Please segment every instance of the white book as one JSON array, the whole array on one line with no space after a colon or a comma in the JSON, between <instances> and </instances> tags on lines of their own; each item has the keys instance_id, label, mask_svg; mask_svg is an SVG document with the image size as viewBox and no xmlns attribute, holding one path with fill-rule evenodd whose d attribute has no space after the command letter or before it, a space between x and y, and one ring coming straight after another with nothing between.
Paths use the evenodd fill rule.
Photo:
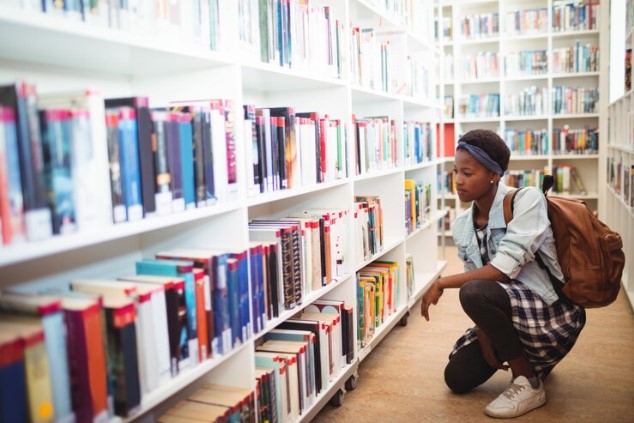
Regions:
<instances>
[{"instance_id":1,"label":"white book","mask_svg":"<svg viewBox=\"0 0 634 423\"><path fill-rule=\"evenodd\" d=\"M76 218L78 229L82 232L106 227L112 224L112 209L111 196L102 194L110 192L109 166L106 136L104 100L100 93L94 90L88 89L38 95L38 108L66 108L72 110L78 119L74 119L72 155L73 189L76 207Z\"/></svg>"}]
</instances>

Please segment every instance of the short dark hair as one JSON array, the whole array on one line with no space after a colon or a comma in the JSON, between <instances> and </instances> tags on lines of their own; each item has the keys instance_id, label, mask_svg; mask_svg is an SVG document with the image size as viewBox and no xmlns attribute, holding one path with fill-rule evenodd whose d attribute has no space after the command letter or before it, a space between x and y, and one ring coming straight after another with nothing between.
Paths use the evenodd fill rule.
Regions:
<instances>
[{"instance_id":1,"label":"short dark hair","mask_svg":"<svg viewBox=\"0 0 634 423\"><path fill-rule=\"evenodd\" d=\"M460 137L459 142L463 142L478 147L486 152L491 158L493 160L499 164L503 171L507 171L511 153L507 145L497 133L491 130L483 129L476 129L467 132Z\"/></svg>"}]
</instances>

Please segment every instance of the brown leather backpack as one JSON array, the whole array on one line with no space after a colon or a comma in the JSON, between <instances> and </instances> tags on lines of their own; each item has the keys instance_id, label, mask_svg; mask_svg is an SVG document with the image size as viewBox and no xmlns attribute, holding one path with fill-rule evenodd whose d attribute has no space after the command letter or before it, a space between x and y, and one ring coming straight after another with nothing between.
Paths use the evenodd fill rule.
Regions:
<instances>
[{"instance_id":1,"label":"brown leather backpack","mask_svg":"<svg viewBox=\"0 0 634 423\"><path fill-rule=\"evenodd\" d=\"M560 298L567 299L580 306L588 308L604 307L615 300L619 292L625 261L621 236L598 219L588 208L584 201L559 197L549 197L546 193L552 185L552 177L546 175L542 188L547 200L547 208L556 246L558 260L564 276L564 282L556 279L537 252L536 259L541 267L547 272L552 283ZM519 189L507 194L504 200L504 217L507 224L512 219L514 198Z\"/></svg>"}]
</instances>

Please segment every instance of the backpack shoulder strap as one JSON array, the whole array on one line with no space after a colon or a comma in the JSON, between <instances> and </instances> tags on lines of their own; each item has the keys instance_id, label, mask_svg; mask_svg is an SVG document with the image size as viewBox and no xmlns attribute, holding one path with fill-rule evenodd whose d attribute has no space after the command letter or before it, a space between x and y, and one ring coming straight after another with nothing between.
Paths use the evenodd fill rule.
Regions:
<instances>
[{"instance_id":1,"label":"backpack shoulder strap","mask_svg":"<svg viewBox=\"0 0 634 423\"><path fill-rule=\"evenodd\" d=\"M519 191L523 189L523 188L516 189L506 194L503 201L503 208L504 220L507 225L512 220L514 211L514 205L515 197Z\"/></svg>"}]
</instances>

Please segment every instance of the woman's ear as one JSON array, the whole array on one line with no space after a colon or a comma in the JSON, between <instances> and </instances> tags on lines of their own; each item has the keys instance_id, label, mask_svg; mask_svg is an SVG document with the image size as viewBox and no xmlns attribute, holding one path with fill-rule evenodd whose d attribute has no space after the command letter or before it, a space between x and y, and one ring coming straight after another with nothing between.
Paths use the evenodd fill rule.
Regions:
<instances>
[{"instance_id":1,"label":"woman's ear","mask_svg":"<svg viewBox=\"0 0 634 423\"><path fill-rule=\"evenodd\" d=\"M501 177L496 173L492 173L490 178L489 180L490 184L496 184L500 181Z\"/></svg>"}]
</instances>

